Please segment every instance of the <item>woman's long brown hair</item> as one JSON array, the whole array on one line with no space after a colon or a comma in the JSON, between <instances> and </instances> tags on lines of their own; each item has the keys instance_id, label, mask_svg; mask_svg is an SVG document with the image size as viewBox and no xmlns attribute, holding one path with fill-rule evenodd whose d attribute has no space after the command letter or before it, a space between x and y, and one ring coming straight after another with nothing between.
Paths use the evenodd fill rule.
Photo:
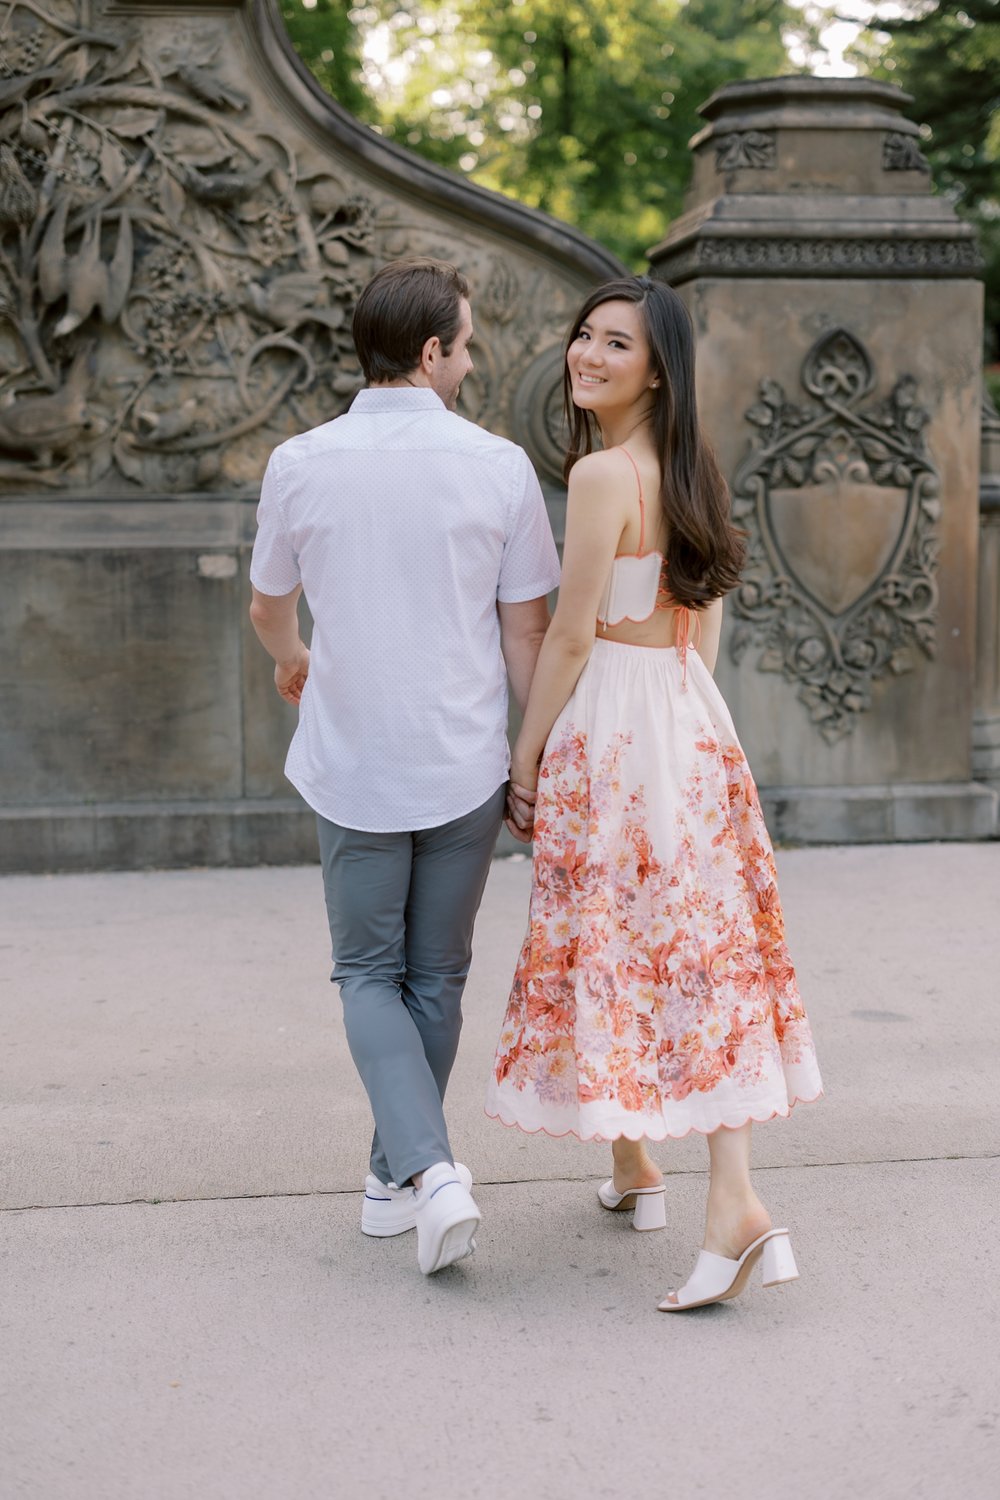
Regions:
<instances>
[{"instance_id":1,"label":"woman's long brown hair","mask_svg":"<svg viewBox=\"0 0 1000 1500\"><path fill-rule=\"evenodd\" d=\"M637 307L648 342L652 364L659 380L652 420L654 440L662 471L660 501L667 524L667 585L676 603L699 609L737 586L745 552L744 536L731 521L729 489L710 446L700 430L697 413L693 326L685 305L668 285L643 276L613 280L591 291L574 320L567 344L567 350L594 309L608 301L627 301ZM567 480L574 463L593 450L596 423L592 414L575 406L568 367L564 367L564 400L570 437L563 473Z\"/></svg>"}]
</instances>

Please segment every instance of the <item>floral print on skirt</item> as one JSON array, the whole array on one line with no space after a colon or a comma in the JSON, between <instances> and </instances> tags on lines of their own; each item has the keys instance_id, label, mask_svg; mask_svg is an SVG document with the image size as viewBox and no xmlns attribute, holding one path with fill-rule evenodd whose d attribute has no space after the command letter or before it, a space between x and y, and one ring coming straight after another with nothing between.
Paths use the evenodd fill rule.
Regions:
<instances>
[{"instance_id":1,"label":"floral print on skirt","mask_svg":"<svg viewBox=\"0 0 1000 1500\"><path fill-rule=\"evenodd\" d=\"M822 1090L811 1034L786 943L772 850L752 777L720 691L696 652L633 646L600 639L549 738L539 776L529 928L521 951L488 1092L487 1114L524 1129L596 1139L675 1137L787 1114L795 1101L816 1099Z\"/></svg>"}]
</instances>

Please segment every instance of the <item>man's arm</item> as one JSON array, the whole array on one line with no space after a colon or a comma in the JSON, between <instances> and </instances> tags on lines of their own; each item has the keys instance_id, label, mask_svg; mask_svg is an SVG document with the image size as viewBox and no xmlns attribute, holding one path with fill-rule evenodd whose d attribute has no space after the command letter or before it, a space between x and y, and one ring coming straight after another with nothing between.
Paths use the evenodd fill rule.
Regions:
<instances>
[{"instance_id":1,"label":"man's arm","mask_svg":"<svg viewBox=\"0 0 1000 1500\"><path fill-rule=\"evenodd\" d=\"M250 618L258 639L276 663L274 676L276 689L282 698L291 703L298 704L309 670L309 651L300 636L297 606L302 591L300 585L283 596L266 595L253 586Z\"/></svg>"},{"instance_id":2,"label":"man's arm","mask_svg":"<svg viewBox=\"0 0 1000 1500\"><path fill-rule=\"evenodd\" d=\"M547 599L543 596L528 601L513 603L498 603L501 637L501 647L515 699L523 715L537 658L549 623ZM508 794L508 810L504 821L512 834L521 842L530 842L533 819L534 791L521 795L510 787Z\"/></svg>"},{"instance_id":3,"label":"man's arm","mask_svg":"<svg viewBox=\"0 0 1000 1500\"><path fill-rule=\"evenodd\" d=\"M498 603L501 638L501 648L515 700L522 714L526 706L532 677L540 648L549 624L549 616L546 598L542 597L516 603Z\"/></svg>"}]
</instances>

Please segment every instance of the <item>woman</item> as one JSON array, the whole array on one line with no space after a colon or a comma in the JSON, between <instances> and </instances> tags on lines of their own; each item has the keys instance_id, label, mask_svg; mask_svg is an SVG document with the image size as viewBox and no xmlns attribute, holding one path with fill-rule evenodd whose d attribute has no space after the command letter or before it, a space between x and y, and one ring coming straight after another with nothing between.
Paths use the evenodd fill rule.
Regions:
<instances>
[{"instance_id":1,"label":"woman","mask_svg":"<svg viewBox=\"0 0 1000 1500\"><path fill-rule=\"evenodd\" d=\"M737 583L744 547L731 523L726 485L697 425L692 327L683 303L667 286L642 276L608 283L586 298L566 345L565 394L571 429L566 540L558 605L540 654L511 768L511 785L536 804L530 925L518 964L488 1096L487 1113L523 1129L612 1141L613 1176L598 1192L604 1208L635 1210L636 1229L664 1227L664 1184L644 1142L700 1131L708 1137L711 1172L703 1249L689 1283L659 1304L669 1312L735 1296L760 1258L766 1286L797 1276L787 1230L774 1228L749 1176L751 1122L788 1114L791 1105L822 1092L812 1041L785 942L772 851L747 763L711 673L718 650L723 595ZM593 452L595 423L603 448Z\"/></svg>"}]
</instances>

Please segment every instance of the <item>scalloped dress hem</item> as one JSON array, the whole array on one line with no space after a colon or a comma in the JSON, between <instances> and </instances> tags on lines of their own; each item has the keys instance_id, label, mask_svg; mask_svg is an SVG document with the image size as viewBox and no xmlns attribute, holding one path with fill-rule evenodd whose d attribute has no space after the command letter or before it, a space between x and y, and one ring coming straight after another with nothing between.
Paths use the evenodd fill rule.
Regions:
<instances>
[{"instance_id":1,"label":"scalloped dress hem","mask_svg":"<svg viewBox=\"0 0 1000 1500\"><path fill-rule=\"evenodd\" d=\"M632 1141L647 1140L657 1143L681 1140L693 1134L699 1134L707 1138L719 1129L739 1129L749 1123L765 1123L777 1118L788 1119L796 1105L814 1102L823 1097L824 1090L820 1088L812 1095L796 1095L784 1108L775 1107L768 1113L749 1113L741 1121L721 1120L714 1126L693 1123L680 1131L641 1129L635 1132L624 1127L614 1133L592 1132L584 1133L570 1126L562 1131L556 1131L543 1124L531 1126L509 1115L502 1105L495 1111L487 1106L483 1110L487 1117L509 1128L516 1128L529 1135L544 1134L553 1139L562 1139L571 1136L583 1143L610 1144L623 1137Z\"/></svg>"}]
</instances>

